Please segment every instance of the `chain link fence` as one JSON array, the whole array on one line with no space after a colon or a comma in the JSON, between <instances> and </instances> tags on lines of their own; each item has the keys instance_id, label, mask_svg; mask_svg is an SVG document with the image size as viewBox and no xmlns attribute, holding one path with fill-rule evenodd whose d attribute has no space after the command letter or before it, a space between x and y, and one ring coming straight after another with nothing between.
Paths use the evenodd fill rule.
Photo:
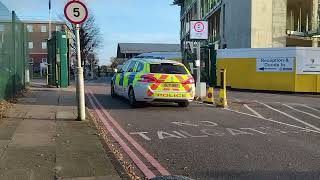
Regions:
<instances>
[{"instance_id":1,"label":"chain link fence","mask_svg":"<svg viewBox=\"0 0 320 180\"><path fill-rule=\"evenodd\" d=\"M7 99L15 96L17 92L21 91L25 86L25 72L27 57L27 47L26 43L27 39L27 33L26 28L16 15L15 12L11 12L5 9L0 9L0 100Z\"/></svg>"}]
</instances>

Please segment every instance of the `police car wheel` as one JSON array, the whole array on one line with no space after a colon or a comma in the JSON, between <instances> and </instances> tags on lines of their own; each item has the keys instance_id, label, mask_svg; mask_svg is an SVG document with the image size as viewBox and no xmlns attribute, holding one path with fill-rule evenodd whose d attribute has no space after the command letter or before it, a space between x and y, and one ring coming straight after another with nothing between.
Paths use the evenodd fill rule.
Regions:
<instances>
[{"instance_id":1,"label":"police car wheel","mask_svg":"<svg viewBox=\"0 0 320 180\"><path fill-rule=\"evenodd\" d=\"M183 101L185 102L178 102L179 107L188 107L189 106L189 102L187 101Z\"/></svg>"},{"instance_id":2,"label":"police car wheel","mask_svg":"<svg viewBox=\"0 0 320 180\"><path fill-rule=\"evenodd\" d=\"M135 98L134 90L131 88L129 91L129 102L132 107L137 107L138 105L138 103Z\"/></svg>"}]
</instances>

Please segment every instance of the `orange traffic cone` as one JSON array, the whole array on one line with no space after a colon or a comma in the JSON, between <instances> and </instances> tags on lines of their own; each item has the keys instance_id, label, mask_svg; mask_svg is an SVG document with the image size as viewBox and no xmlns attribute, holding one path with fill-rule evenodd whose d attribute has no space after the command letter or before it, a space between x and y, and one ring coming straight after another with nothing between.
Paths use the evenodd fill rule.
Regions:
<instances>
[{"instance_id":1,"label":"orange traffic cone","mask_svg":"<svg viewBox=\"0 0 320 180\"><path fill-rule=\"evenodd\" d=\"M215 100L214 102L214 88L210 87L209 87L207 91L207 95L206 98L204 102L210 104L214 104Z\"/></svg>"}]
</instances>

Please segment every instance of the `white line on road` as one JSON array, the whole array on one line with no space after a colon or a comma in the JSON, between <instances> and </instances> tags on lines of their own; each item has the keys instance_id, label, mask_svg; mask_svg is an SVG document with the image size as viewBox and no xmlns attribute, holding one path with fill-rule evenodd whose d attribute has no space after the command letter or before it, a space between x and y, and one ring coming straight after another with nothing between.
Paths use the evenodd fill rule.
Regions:
<instances>
[{"instance_id":1,"label":"white line on road","mask_svg":"<svg viewBox=\"0 0 320 180\"><path fill-rule=\"evenodd\" d=\"M266 107L281 114L286 116L294 120L310 127L318 131L319 132L320 132L320 128L317 127L311 124L297 118L284 112L270 106L264 103L257 101L256 102L258 103L265 106Z\"/></svg>"},{"instance_id":2,"label":"white line on road","mask_svg":"<svg viewBox=\"0 0 320 180\"><path fill-rule=\"evenodd\" d=\"M248 106L247 104L244 104L244 107L250 111L258 117L261 118L266 118L264 117L256 111ZM241 102L241 100L233 97L236 101Z\"/></svg>"},{"instance_id":3,"label":"white line on road","mask_svg":"<svg viewBox=\"0 0 320 180\"><path fill-rule=\"evenodd\" d=\"M320 110L314 108L306 105L305 104L301 104L301 106L305 107L312 110L317 111L315 112L320 112Z\"/></svg>"},{"instance_id":4,"label":"white line on road","mask_svg":"<svg viewBox=\"0 0 320 180\"><path fill-rule=\"evenodd\" d=\"M286 104L282 104L285 106L295 111L308 115L317 119L320 119L320 117L310 113L300 110Z\"/></svg>"},{"instance_id":5,"label":"white line on road","mask_svg":"<svg viewBox=\"0 0 320 180\"><path fill-rule=\"evenodd\" d=\"M244 108L245 107L250 111L256 115L257 117L262 118L266 118L264 117L256 111L248 106L247 104L244 104Z\"/></svg>"},{"instance_id":6,"label":"white line on road","mask_svg":"<svg viewBox=\"0 0 320 180\"><path fill-rule=\"evenodd\" d=\"M271 119L261 118L257 116L250 114L234 110L228 109L224 109L235 113L236 113L249 116L252 117L253 117L263 120L273 122L278 124L285 125L287 126L296 128L312 132L320 134L320 131L313 130L311 129L305 128L298 126L286 123L285 123Z\"/></svg>"}]
</instances>

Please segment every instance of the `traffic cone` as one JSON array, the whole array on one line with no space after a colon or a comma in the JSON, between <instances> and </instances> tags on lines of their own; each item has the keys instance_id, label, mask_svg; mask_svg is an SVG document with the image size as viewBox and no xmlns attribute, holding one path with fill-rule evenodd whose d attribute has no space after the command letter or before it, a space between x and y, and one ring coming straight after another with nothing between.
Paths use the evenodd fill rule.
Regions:
<instances>
[{"instance_id":1,"label":"traffic cone","mask_svg":"<svg viewBox=\"0 0 320 180\"><path fill-rule=\"evenodd\" d=\"M210 87L209 87L207 91L207 95L205 101L203 102L210 104L214 104L214 88Z\"/></svg>"}]
</instances>

